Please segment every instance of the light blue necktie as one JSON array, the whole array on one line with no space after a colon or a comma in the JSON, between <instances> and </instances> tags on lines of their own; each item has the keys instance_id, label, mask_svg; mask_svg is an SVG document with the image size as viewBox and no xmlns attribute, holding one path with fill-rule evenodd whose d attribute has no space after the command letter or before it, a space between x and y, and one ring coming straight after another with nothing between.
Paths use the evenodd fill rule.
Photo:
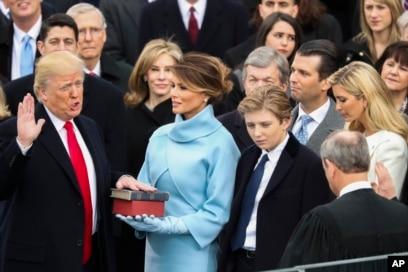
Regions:
<instances>
[{"instance_id":1,"label":"light blue necktie","mask_svg":"<svg viewBox=\"0 0 408 272\"><path fill-rule=\"evenodd\" d=\"M314 120L309 116L307 115L303 115L300 117L301 125L301 126L295 136L298 140L301 143L305 145L307 142L309 137L307 129L307 125Z\"/></svg>"},{"instance_id":2,"label":"light blue necktie","mask_svg":"<svg viewBox=\"0 0 408 272\"><path fill-rule=\"evenodd\" d=\"M31 37L29 35L25 35L22 40L22 45L20 59L20 77L31 74L33 73L33 69L34 59L33 50L32 46L30 42L31 41Z\"/></svg>"}]
</instances>

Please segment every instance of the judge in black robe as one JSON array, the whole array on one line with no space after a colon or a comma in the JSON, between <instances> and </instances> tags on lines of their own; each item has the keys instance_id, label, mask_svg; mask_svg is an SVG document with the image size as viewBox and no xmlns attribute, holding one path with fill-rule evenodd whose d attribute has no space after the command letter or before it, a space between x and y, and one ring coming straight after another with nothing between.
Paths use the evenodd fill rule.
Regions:
<instances>
[{"instance_id":1,"label":"judge in black robe","mask_svg":"<svg viewBox=\"0 0 408 272\"><path fill-rule=\"evenodd\" d=\"M324 164L330 186L335 194L340 196L331 203L316 207L304 216L298 225L289 241L280 263L280 267L290 267L299 265L379 255L408 251L408 207L394 200L389 200L378 195L372 190L370 183L365 181L366 172L348 174L343 172L341 180L339 177L340 168L336 169L337 174L332 174L330 167L338 167L331 162L327 163L327 158ZM354 264L335 266L319 270L320 271L387 271L387 259L379 261L363 262ZM352 151L348 153L347 160L355 162ZM369 163L368 146L367 148L367 171ZM326 158L323 153L325 142L322 146L322 159ZM339 147L335 146L340 154ZM358 149L354 154L359 153Z\"/></svg>"}]
</instances>

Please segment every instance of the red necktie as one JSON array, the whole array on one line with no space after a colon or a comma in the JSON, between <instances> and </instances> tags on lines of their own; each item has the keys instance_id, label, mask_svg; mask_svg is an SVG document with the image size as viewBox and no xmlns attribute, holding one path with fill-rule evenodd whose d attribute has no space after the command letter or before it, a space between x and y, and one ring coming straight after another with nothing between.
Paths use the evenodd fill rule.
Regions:
<instances>
[{"instance_id":1,"label":"red necktie","mask_svg":"<svg viewBox=\"0 0 408 272\"><path fill-rule=\"evenodd\" d=\"M97 77L97 74L91 71L87 74L93 77Z\"/></svg>"},{"instance_id":2,"label":"red necktie","mask_svg":"<svg viewBox=\"0 0 408 272\"><path fill-rule=\"evenodd\" d=\"M191 42L195 45L198 37L199 28L198 30L198 24L197 20L194 15L195 9L194 7L190 7L190 15L188 27L188 30Z\"/></svg>"},{"instance_id":3,"label":"red necktie","mask_svg":"<svg viewBox=\"0 0 408 272\"><path fill-rule=\"evenodd\" d=\"M92 250L92 207L90 189L89 181L85 161L73 129L73 124L69 121L67 121L64 126L67 132L67 139L69 152L71 161L78 183L83 201L84 217L83 247L83 264L86 264L89 260L91 256Z\"/></svg>"}]
</instances>

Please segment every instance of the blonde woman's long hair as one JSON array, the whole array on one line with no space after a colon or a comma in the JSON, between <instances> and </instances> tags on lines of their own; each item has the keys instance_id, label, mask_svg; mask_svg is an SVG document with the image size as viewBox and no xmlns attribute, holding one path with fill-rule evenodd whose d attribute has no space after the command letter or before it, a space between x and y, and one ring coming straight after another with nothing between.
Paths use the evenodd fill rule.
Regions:
<instances>
[{"instance_id":1,"label":"blonde woman's long hair","mask_svg":"<svg viewBox=\"0 0 408 272\"><path fill-rule=\"evenodd\" d=\"M366 99L367 105L363 113L366 127L358 120L354 120L350 123L349 128L351 130L363 132L367 130L375 132L382 130L390 131L400 135L408 142L408 125L400 113L394 107L391 97L391 92L387 87L375 69L371 66L363 62L355 61L341 68L330 77L329 81L332 86L338 85L345 89L345 91L359 99Z\"/></svg>"},{"instance_id":2,"label":"blonde woman's long hair","mask_svg":"<svg viewBox=\"0 0 408 272\"><path fill-rule=\"evenodd\" d=\"M175 59L176 63L180 61L182 57L182 52L178 45L170 41L167 41L163 39L156 39L149 41L145 46L136 62L131 74L128 82L128 86L129 90L125 93L124 100L125 104L129 107L135 107L146 99L149 95L149 88L147 83L144 79L144 77L153 64L162 54L167 54Z\"/></svg>"},{"instance_id":3,"label":"blonde woman's long hair","mask_svg":"<svg viewBox=\"0 0 408 272\"><path fill-rule=\"evenodd\" d=\"M5 94L1 86L0 87L0 121L7 118L11 116L11 114L6 103L6 99Z\"/></svg>"},{"instance_id":4,"label":"blonde woman's long hair","mask_svg":"<svg viewBox=\"0 0 408 272\"><path fill-rule=\"evenodd\" d=\"M365 15L364 8L365 0L360 0L360 20L361 32L356 36L354 40L358 42L367 42L367 43L373 63L377 62L377 53L375 48L374 39L373 33L368 24ZM397 22L403 11L401 0L373 0L376 2L386 5L390 10L392 18L390 29L389 44L399 41L401 36L401 32Z\"/></svg>"}]
</instances>

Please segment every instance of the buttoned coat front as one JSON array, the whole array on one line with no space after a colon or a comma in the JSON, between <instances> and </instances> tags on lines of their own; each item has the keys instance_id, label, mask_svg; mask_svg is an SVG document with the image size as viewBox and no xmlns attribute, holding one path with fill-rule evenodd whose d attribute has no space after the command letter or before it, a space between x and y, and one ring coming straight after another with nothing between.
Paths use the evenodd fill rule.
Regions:
<instances>
[{"instance_id":1,"label":"buttoned coat front","mask_svg":"<svg viewBox=\"0 0 408 272\"><path fill-rule=\"evenodd\" d=\"M213 115L212 106L208 106L189 120L183 120L181 116L177 114L175 123L161 127L152 135L147 149L146 158L140 173L138 179L156 186L160 191L170 191L170 198L165 207L166 216L174 216L180 218L185 224L189 232L187 235L172 235L151 233L147 235L145 271L216 271L216 256L218 248L216 240L223 226L228 220L234 185L236 167L240 153L231 135Z\"/></svg>"}]
</instances>

